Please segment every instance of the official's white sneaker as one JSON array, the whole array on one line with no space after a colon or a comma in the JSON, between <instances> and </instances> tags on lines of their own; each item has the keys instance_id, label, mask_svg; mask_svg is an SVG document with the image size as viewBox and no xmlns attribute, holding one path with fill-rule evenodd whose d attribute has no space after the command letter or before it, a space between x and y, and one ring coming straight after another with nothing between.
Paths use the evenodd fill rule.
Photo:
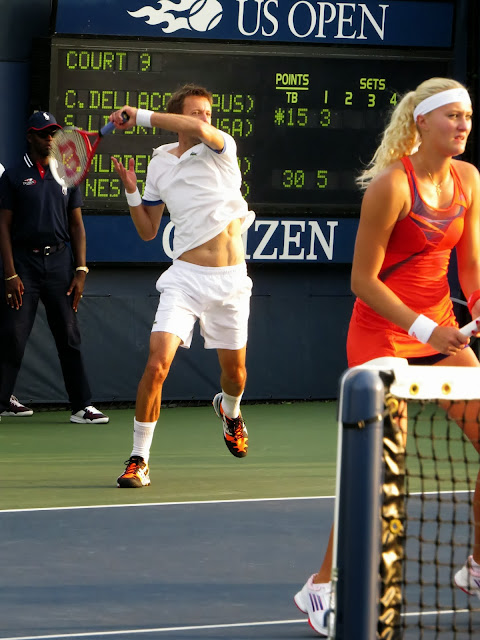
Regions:
<instances>
[{"instance_id":1,"label":"official's white sneaker","mask_svg":"<svg viewBox=\"0 0 480 640\"><path fill-rule=\"evenodd\" d=\"M328 637L328 618L330 610L331 583L325 583L317 584L313 583L314 574L307 581L303 587L294 597L294 602L301 612L309 615L309 625L320 635Z\"/></svg>"},{"instance_id":2,"label":"official's white sneaker","mask_svg":"<svg viewBox=\"0 0 480 640\"><path fill-rule=\"evenodd\" d=\"M109 417L104 414L98 410L93 406L90 405L79 411L71 414L70 418L70 422L74 423L89 424L103 424L109 422Z\"/></svg>"},{"instance_id":3,"label":"official's white sneaker","mask_svg":"<svg viewBox=\"0 0 480 640\"><path fill-rule=\"evenodd\" d=\"M476 595L480 600L480 569L473 568L471 563L473 559L470 555L463 567L455 575L454 579L455 585L469 595Z\"/></svg>"},{"instance_id":4,"label":"official's white sneaker","mask_svg":"<svg viewBox=\"0 0 480 640\"><path fill-rule=\"evenodd\" d=\"M33 415L33 410L27 407L20 403L18 399L13 395L11 395L8 409L7 409L0 414L1 416L10 417L27 417Z\"/></svg>"}]
</instances>

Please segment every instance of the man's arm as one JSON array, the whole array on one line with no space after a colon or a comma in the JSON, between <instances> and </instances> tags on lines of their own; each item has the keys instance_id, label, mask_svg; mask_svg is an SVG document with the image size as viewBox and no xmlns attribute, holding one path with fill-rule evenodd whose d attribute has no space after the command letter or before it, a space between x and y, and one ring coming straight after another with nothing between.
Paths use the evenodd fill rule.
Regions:
<instances>
[{"instance_id":1,"label":"man's arm","mask_svg":"<svg viewBox=\"0 0 480 640\"><path fill-rule=\"evenodd\" d=\"M181 133L196 138L211 148L219 151L223 149L224 145L224 138L220 131L210 124L192 116L180 114L168 113L151 112L150 127L156 127L179 134ZM115 124L118 129L124 130L133 128L137 123L137 108L126 105L123 108L112 114L110 118ZM125 123L121 114L125 112L129 117Z\"/></svg>"},{"instance_id":2,"label":"man's arm","mask_svg":"<svg viewBox=\"0 0 480 640\"><path fill-rule=\"evenodd\" d=\"M24 286L22 281L16 272L15 268L11 238L11 225L13 213L10 209L0 209L0 251L2 258L4 271L6 299L6 303L13 308L18 310L22 304L22 298L24 291Z\"/></svg>"},{"instance_id":3,"label":"man's arm","mask_svg":"<svg viewBox=\"0 0 480 640\"><path fill-rule=\"evenodd\" d=\"M11 210L5 209L0 209L0 251L2 258L4 269L4 277L6 278L15 274L15 270L10 232L12 219L13 214Z\"/></svg>"},{"instance_id":4,"label":"man's arm","mask_svg":"<svg viewBox=\"0 0 480 640\"><path fill-rule=\"evenodd\" d=\"M111 157L115 170L120 177L125 188L127 194L138 194L136 200L131 204L129 203L130 214L139 235L144 241L149 241L155 238L159 229L161 220L165 207L164 203L152 206L145 206L141 201L141 197L137 190L137 179L134 170L134 166L135 162L133 158L130 159L128 168L124 167L115 157Z\"/></svg>"},{"instance_id":5,"label":"man's arm","mask_svg":"<svg viewBox=\"0 0 480 640\"><path fill-rule=\"evenodd\" d=\"M86 266L86 235L80 206L69 211L69 231L72 250L74 258L75 268L81 266ZM86 277L86 271L80 270L75 272L69 288L66 295L74 294L72 304L74 311L77 311L78 305L82 296L85 285Z\"/></svg>"}]
</instances>

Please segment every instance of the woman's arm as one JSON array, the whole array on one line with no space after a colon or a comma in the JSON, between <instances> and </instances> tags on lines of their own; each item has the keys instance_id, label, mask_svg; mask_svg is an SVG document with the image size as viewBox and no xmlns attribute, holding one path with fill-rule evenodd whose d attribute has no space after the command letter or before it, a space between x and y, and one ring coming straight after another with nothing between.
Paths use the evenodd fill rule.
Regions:
<instances>
[{"instance_id":1,"label":"woman's arm","mask_svg":"<svg viewBox=\"0 0 480 640\"><path fill-rule=\"evenodd\" d=\"M471 163L457 162L456 167L462 180L462 184L467 192L467 196L469 203L465 215L464 231L461 238L456 247L458 272L459 281L463 292L467 300L472 293L480 289L480 176L478 171ZM480 300L472 307L472 317L480 317Z\"/></svg>"},{"instance_id":2,"label":"woman's arm","mask_svg":"<svg viewBox=\"0 0 480 640\"><path fill-rule=\"evenodd\" d=\"M353 259L351 281L352 291L381 316L408 331L418 314L405 305L391 289L378 278L385 256L388 243L394 227L398 220L407 215L410 208L410 193L407 177L402 167L396 165L378 176L367 188L363 200Z\"/></svg>"}]
</instances>

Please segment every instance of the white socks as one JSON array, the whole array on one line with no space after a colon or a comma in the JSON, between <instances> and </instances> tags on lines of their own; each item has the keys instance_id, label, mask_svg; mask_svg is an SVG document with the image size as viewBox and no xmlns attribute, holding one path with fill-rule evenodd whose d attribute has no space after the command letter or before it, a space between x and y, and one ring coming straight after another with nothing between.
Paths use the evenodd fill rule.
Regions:
<instances>
[{"instance_id":1,"label":"white socks","mask_svg":"<svg viewBox=\"0 0 480 640\"><path fill-rule=\"evenodd\" d=\"M132 456L139 456L148 462L155 429L157 422L140 422L134 417L134 427ZM237 397L228 395L222 390L222 407L225 414L230 418L237 418L240 414L240 405L243 393Z\"/></svg>"},{"instance_id":2,"label":"white socks","mask_svg":"<svg viewBox=\"0 0 480 640\"><path fill-rule=\"evenodd\" d=\"M240 413L240 405L243 394L243 392L238 397L227 395L222 389L222 399L221 403L223 410L227 417L232 418L237 418Z\"/></svg>"},{"instance_id":3,"label":"white socks","mask_svg":"<svg viewBox=\"0 0 480 640\"><path fill-rule=\"evenodd\" d=\"M147 463L149 459L149 455L154 433L156 422L139 422L134 417L134 430L132 456L141 456Z\"/></svg>"}]
</instances>

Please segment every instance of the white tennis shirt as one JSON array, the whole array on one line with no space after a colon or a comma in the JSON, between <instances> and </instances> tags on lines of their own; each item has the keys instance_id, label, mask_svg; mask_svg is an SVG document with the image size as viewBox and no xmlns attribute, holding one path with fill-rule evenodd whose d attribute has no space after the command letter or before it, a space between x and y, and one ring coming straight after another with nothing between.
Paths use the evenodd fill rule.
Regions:
<instances>
[{"instance_id":1,"label":"white tennis shirt","mask_svg":"<svg viewBox=\"0 0 480 640\"><path fill-rule=\"evenodd\" d=\"M168 151L178 146L178 143L165 144L154 150L147 172L146 184L142 200L145 205L150 206L165 202L175 227L173 245L173 259L176 259L185 252L203 244L221 233L231 221L238 218L242 219L241 233L245 232L253 221L255 216L254 212L248 210L248 206L241 193L241 173L238 166L235 141L229 134L222 132L225 142L224 149L219 153L201 142L189 149L179 158Z\"/></svg>"}]
</instances>

